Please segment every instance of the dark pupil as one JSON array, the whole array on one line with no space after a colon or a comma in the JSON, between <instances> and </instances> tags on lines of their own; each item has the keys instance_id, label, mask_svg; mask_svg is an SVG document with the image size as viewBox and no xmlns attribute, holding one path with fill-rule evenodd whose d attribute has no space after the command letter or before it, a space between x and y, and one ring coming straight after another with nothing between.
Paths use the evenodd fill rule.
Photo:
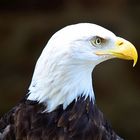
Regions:
<instances>
[{"instance_id":1,"label":"dark pupil","mask_svg":"<svg viewBox=\"0 0 140 140\"><path fill-rule=\"evenodd\" d=\"M96 40L97 44L101 43L100 42L100 39L99 38Z\"/></svg>"}]
</instances>

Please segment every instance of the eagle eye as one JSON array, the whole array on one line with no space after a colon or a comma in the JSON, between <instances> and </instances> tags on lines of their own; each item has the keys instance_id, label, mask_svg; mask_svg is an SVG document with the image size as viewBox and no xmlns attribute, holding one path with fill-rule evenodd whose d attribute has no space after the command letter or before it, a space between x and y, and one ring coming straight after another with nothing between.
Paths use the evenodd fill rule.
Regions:
<instances>
[{"instance_id":1,"label":"eagle eye","mask_svg":"<svg viewBox=\"0 0 140 140\"><path fill-rule=\"evenodd\" d=\"M96 38L95 40L95 44L98 45L100 45L102 41L101 42L101 38Z\"/></svg>"},{"instance_id":2,"label":"eagle eye","mask_svg":"<svg viewBox=\"0 0 140 140\"><path fill-rule=\"evenodd\" d=\"M103 38L97 36L93 38L92 38L91 42L93 46L100 46L102 44L103 40Z\"/></svg>"}]
</instances>

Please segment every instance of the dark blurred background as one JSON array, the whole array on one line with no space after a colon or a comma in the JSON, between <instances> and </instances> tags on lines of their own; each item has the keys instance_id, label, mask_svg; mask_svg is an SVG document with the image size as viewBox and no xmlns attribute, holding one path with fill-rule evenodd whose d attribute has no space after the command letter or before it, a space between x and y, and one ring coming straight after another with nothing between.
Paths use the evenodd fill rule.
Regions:
<instances>
[{"instance_id":1,"label":"dark blurred background","mask_svg":"<svg viewBox=\"0 0 140 140\"><path fill-rule=\"evenodd\" d=\"M29 86L36 61L51 35L61 28L67 25L82 22L89 22L101 25L111 30L116 34L132 42L136 47L139 53L140 49L140 1L136 0L119 0L115 1L111 0L19 0L0 0L0 116L6 112L16 104L27 92ZM94 79L94 90L96 94L96 102L105 115L111 123L116 132L127 140L135 140L139 139L140 127L140 85L139 87L140 79L140 65L139 61L133 69L132 62L120 60L110 60L97 66L93 73Z\"/></svg>"}]
</instances>

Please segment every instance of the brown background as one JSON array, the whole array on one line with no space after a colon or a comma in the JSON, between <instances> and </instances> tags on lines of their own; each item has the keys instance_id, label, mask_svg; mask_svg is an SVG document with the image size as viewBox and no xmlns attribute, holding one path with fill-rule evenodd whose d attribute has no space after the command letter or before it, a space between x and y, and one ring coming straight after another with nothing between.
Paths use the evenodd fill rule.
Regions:
<instances>
[{"instance_id":1,"label":"brown background","mask_svg":"<svg viewBox=\"0 0 140 140\"><path fill-rule=\"evenodd\" d=\"M6 112L20 100L27 92L31 79L35 63L48 40L54 32L66 25L82 22L89 22L101 25L113 31L115 34L125 38L132 42L136 47L139 52L140 50L140 1L132 0L115 0L117 1L109 0L19 0L0 0L0 116ZM132 67L132 62L117 60L110 60L97 66L93 73L94 89L96 96L96 102L105 115L112 124L113 128L122 136L127 140L138 140L140 132L140 85L139 87L140 79L140 63L138 62L135 68Z\"/></svg>"}]
</instances>

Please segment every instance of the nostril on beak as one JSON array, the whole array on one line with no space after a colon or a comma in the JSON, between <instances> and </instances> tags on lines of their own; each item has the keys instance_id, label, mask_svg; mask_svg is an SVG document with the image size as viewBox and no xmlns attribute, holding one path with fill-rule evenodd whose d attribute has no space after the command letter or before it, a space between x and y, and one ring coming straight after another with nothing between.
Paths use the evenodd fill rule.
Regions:
<instances>
[{"instance_id":1,"label":"nostril on beak","mask_svg":"<svg viewBox=\"0 0 140 140\"><path fill-rule=\"evenodd\" d=\"M117 47L121 47L124 43L124 40L122 39L118 39L115 43Z\"/></svg>"},{"instance_id":2,"label":"nostril on beak","mask_svg":"<svg viewBox=\"0 0 140 140\"><path fill-rule=\"evenodd\" d=\"M119 42L118 44L119 46L123 45L123 42Z\"/></svg>"}]
</instances>

